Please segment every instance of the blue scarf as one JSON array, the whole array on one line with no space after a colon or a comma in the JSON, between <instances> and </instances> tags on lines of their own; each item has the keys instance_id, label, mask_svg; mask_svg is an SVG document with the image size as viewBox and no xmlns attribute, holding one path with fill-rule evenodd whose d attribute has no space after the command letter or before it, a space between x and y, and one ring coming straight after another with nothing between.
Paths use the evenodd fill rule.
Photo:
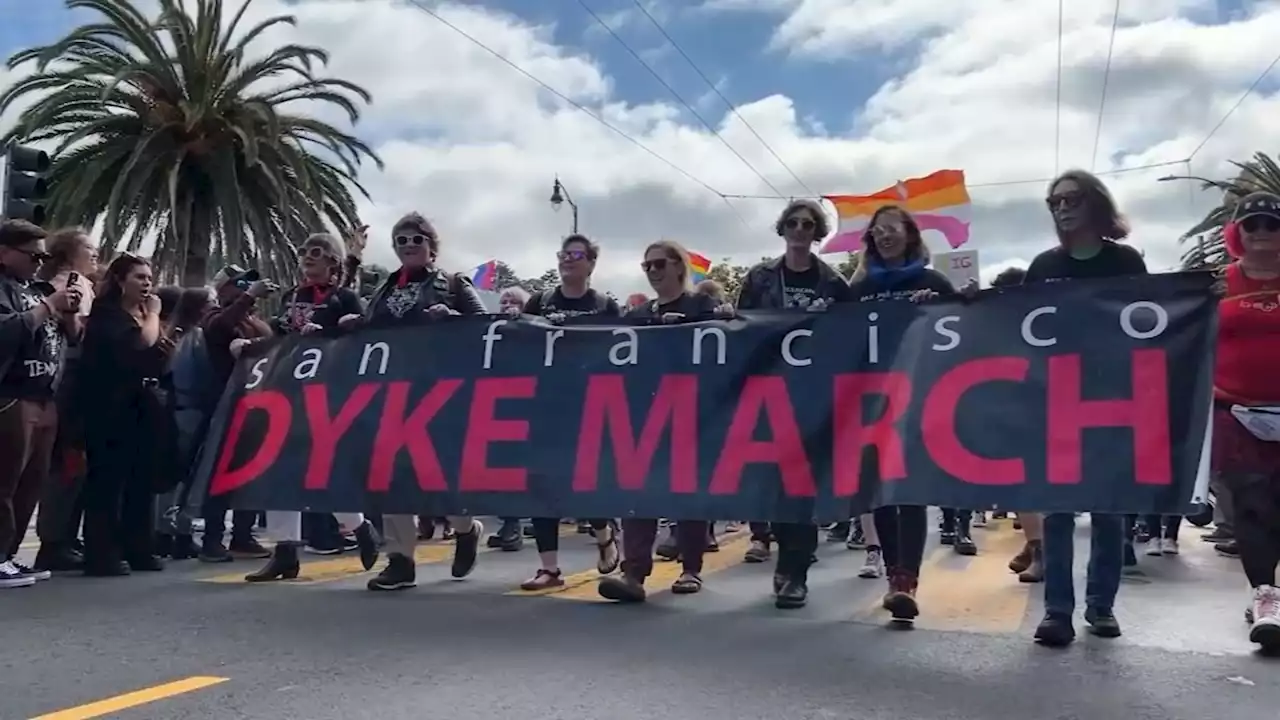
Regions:
<instances>
[{"instance_id":1,"label":"blue scarf","mask_svg":"<svg viewBox=\"0 0 1280 720\"><path fill-rule=\"evenodd\" d=\"M873 291L878 292L895 291L914 282L923 275L926 269L926 264L924 258L917 258L900 266L894 267L885 266L879 258L867 256L867 271L866 280Z\"/></svg>"}]
</instances>

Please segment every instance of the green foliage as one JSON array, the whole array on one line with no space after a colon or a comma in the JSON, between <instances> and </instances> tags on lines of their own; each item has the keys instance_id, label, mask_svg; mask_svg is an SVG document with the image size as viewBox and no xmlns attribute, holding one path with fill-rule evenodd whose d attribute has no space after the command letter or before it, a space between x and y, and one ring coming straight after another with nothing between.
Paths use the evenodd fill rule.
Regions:
<instances>
[{"instance_id":1,"label":"green foliage","mask_svg":"<svg viewBox=\"0 0 1280 720\"><path fill-rule=\"evenodd\" d=\"M1215 180L1192 176L1179 176L1165 179L1176 180L1189 180L1199 182L1202 190L1213 190L1221 193L1222 199L1219 205L1211 210L1202 220L1182 235L1179 241L1188 245L1182 256L1183 269L1193 269L1217 267L1227 264L1230 260L1225 249L1224 229L1231 217L1239 200L1250 193L1259 191L1280 194L1280 167L1273 158L1259 151L1247 162L1231 162L1240 171L1233 180Z\"/></svg>"}]
</instances>

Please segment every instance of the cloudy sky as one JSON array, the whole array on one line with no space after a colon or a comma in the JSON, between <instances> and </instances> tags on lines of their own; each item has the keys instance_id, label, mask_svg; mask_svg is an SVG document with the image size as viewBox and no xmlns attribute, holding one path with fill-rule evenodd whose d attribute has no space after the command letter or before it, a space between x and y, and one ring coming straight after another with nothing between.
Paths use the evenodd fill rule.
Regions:
<instances>
[{"instance_id":1,"label":"cloudy sky","mask_svg":"<svg viewBox=\"0 0 1280 720\"><path fill-rule=\"evenodd\" d=\"M390 263L389 226L402 213L416 209L433 218L446 244L445 263L460 271L496 257L527 277L545 271L571 221L567 206L557 213L548 201L557 174L581 209L581 228L605 248L596 283L619 293L642 288L638 265L644 245L661 237L677 239L706 256L748 263L780 250L771 222L788 196L869 192L943 167L966 171L974 206L971 246L980 251L985 277L1011 264L1023 264L1054 240L1043 202L1047 177L1072 166L1111 172L1165 162L1167 166L1107 176L1135 230L1134 240L1157 270L1173 266L1180 251L1176 237L1217 200L1181 182L1157 182L1167 174L1193 174L1228 175L1228 160L1280 150L1280 68L1270 74L1201 148L1201 143L1274 59L1280 27L1278 0L1121 0L1109 75L1106 71L1115 0L1072 0L1064 6L1059 93L1059 5L1053 0L495 0L460 2L369 0L253 0L253 15L295 14L298 25L265 35L261 44L295 42L321 46L331 53L330 73L366 86L376 98L356 131L377 148L387 167L361 175L373 198L362 206L372 229L370 259ZM0 0L0 54L54 39L90 17L66 11L59 0ZM453 30L448 22L614 127L557 97Z\"/></svg>"}]
</instances>

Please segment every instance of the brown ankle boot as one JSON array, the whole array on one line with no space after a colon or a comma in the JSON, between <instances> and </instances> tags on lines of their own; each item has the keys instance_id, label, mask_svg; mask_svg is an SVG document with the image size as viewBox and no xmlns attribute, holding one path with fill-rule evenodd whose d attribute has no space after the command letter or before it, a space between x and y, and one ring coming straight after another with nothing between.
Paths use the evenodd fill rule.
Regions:
<instances>
[{"instance_id":1,"label":"brown ankle boot","mask_svg":"<svg viewBox=\"0 0 1280 720\"><path fill-rule=\"evenodd\" d=\"M1019 574L1027 570L1032 563L1034 552L1030 542L1027 542L1019 552L1009 561L1008 566L1012 573Z\"/></svg>"},{"instance_id":2,"label":"brown ankle boot","mask_svg":"<svg viewBox=\"0 0 1280 720\"><path fill-rule=\"evenodd\" d=\"M1044 578L1043 549L1041 541L1033 541L1027 544L1031 551L1032 558L1030 563L1018 576L1020 582L1027 583L1038 583L1043 582Z\"/></svg>"}]
</instances>

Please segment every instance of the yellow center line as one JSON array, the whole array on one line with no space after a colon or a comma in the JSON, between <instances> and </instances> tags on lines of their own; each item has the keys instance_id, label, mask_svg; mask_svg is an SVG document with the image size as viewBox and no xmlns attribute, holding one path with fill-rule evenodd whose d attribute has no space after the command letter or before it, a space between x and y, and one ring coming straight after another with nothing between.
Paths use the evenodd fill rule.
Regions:
<instances>
[{"instance_id":1,"label":"yellow center line","mask_svg":"<svg viewBox=\"0 0 1280 720\"><path fill-rule=\"evenodd\" d=\"M194 676L180 680L139 690L94 702L38 716L31 720L86 720L103 716L227 682L230 678L203 676Z\"/></svg>"}]
</instances>

